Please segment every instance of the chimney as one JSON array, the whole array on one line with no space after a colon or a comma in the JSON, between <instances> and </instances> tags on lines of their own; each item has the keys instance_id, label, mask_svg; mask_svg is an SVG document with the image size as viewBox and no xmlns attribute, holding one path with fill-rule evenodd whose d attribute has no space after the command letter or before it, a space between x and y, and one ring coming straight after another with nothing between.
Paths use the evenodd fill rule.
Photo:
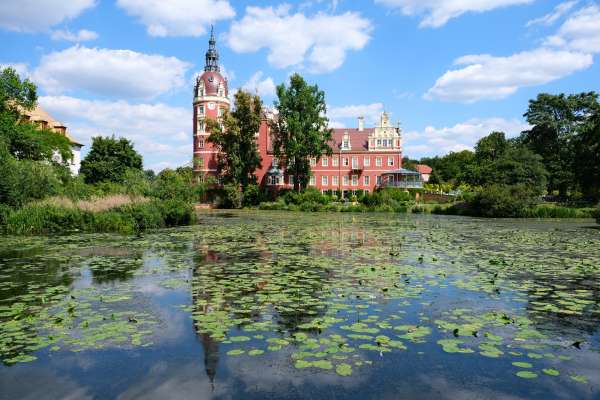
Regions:
<instances>
[{"instance_id":1,"label":"chimney","mask_svg":"<svg viewBox=\"0 0 600 400\"><path fill-rule=\"evenodd\" d=\"M364 118L363 116L359 116L358 119L358 131L360 132L364 131Z\"/></svg>"}]
</instances>

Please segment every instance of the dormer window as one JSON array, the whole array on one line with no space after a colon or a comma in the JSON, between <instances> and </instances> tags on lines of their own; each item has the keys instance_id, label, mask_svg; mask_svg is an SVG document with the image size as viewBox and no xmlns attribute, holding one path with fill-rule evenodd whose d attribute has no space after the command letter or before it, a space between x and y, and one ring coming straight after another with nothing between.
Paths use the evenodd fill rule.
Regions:
<instances>
[{"instance_id":1,"label":"dormer window","mask_svg":"<svg viewBox=\"0 0 600 400\"><path fill-rule=\"evenodd\" d=\"M350 143L348 132L345 132L342 141L342 149L344 150L348 150L351 148Z\"/></svg>"}]
</instances>

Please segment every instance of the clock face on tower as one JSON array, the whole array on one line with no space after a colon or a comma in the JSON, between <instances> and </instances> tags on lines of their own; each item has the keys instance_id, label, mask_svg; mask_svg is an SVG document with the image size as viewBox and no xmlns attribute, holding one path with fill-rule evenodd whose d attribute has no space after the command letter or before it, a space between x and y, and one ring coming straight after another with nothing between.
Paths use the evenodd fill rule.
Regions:
<instances>
[{"instance_id":1,"label":"clock face on tower","mask_svg":"<svg viewBox=\"0 0 600 400\"><path fill-rule=\"evenodd\" d=\"M215 103L213 102L209 102L208 105L208 109L213 110L215 109Z\"/></svg>"}]
</instances>

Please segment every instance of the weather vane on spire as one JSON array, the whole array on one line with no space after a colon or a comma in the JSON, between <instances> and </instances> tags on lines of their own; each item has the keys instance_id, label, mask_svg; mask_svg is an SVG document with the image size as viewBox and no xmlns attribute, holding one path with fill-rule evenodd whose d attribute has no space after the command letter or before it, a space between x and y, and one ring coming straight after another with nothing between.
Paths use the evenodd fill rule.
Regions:
<instances>
[{"instance_id":1,"label":"weather vane on spire","mask_svg":"<svg viewBox=\"0 0 600 400\"><path fill-rule=\"evenodd\" d=\"M219 62L219 56L218 52L216 48L216 40L214 36L214 27L211 23L211 33L209 41L209 47L206 53L205 58L206 61L204 71L213 71L220 72Z\"/></svg>"}]
</instances>

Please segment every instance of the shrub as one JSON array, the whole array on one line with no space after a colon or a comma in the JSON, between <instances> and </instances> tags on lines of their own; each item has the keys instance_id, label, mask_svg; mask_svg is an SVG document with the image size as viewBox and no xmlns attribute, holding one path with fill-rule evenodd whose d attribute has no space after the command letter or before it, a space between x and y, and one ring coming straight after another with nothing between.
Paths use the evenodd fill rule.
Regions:
<instances>
[{"instance_id":1,"label":"shrub","mask_svg":"<svg viewBox=\"0 0 600 400\"><path fill-rule=\"evenodd\" d=\"M241 208L242 204L242 193L239 185L235 184L225 184L219 192L217 203L219 208L231 209L234 208Z\"/></svg>"},{"instance_id":2,"label":"shrub","mask_svg":"<svg viewBox=\"0 0 600 400\"><path fill-rule=\"evenodd\" d=\"M180 226L193 224L196 220L196 213L193 205L180 200L166 200L158 203L161 208L161 211L165 226L171 227L172 226Z\"/></svg>"},{"instance_id":3,"label":"shrub","mask_svg":"<svg viewBox=\"0 0 600 400\"><path fill-rule=\"evenodd\" d=\"M19 207L28 202L35 200L42 199L48 196L57 195L60 191L61 183L56 170L52 165L42 162L26 160L18 161L8 157L0 161L0 202L15 207Z\"/></svg>"},{"instance_id":4,"label":"shrub","mask_svg":"<svg viewBox=\"0 0 600 400\"><path fill-rule=\"evenodd\" d=\"M536 191L530 187L522 184L518 185L510 185L495 184L486 187L475 195L473 199L468 203L469 213L476 216L490 217L495 218L500 217L524 217L528 215L536 205L539 200Z\"/></svg>"},{"instance_id":5,"label":"shrub","mask_svg":"<svg viewBox=\"0 0 600 400\"><path fill-rule=\"evenodd\" d=\"M262 201L264 197L262 192L260 186L255 184L252 184L247 186L243 193L242 200L242 205L246 207L247 206L254 206L258 205Z\"/></svg>"}]
</instances>

